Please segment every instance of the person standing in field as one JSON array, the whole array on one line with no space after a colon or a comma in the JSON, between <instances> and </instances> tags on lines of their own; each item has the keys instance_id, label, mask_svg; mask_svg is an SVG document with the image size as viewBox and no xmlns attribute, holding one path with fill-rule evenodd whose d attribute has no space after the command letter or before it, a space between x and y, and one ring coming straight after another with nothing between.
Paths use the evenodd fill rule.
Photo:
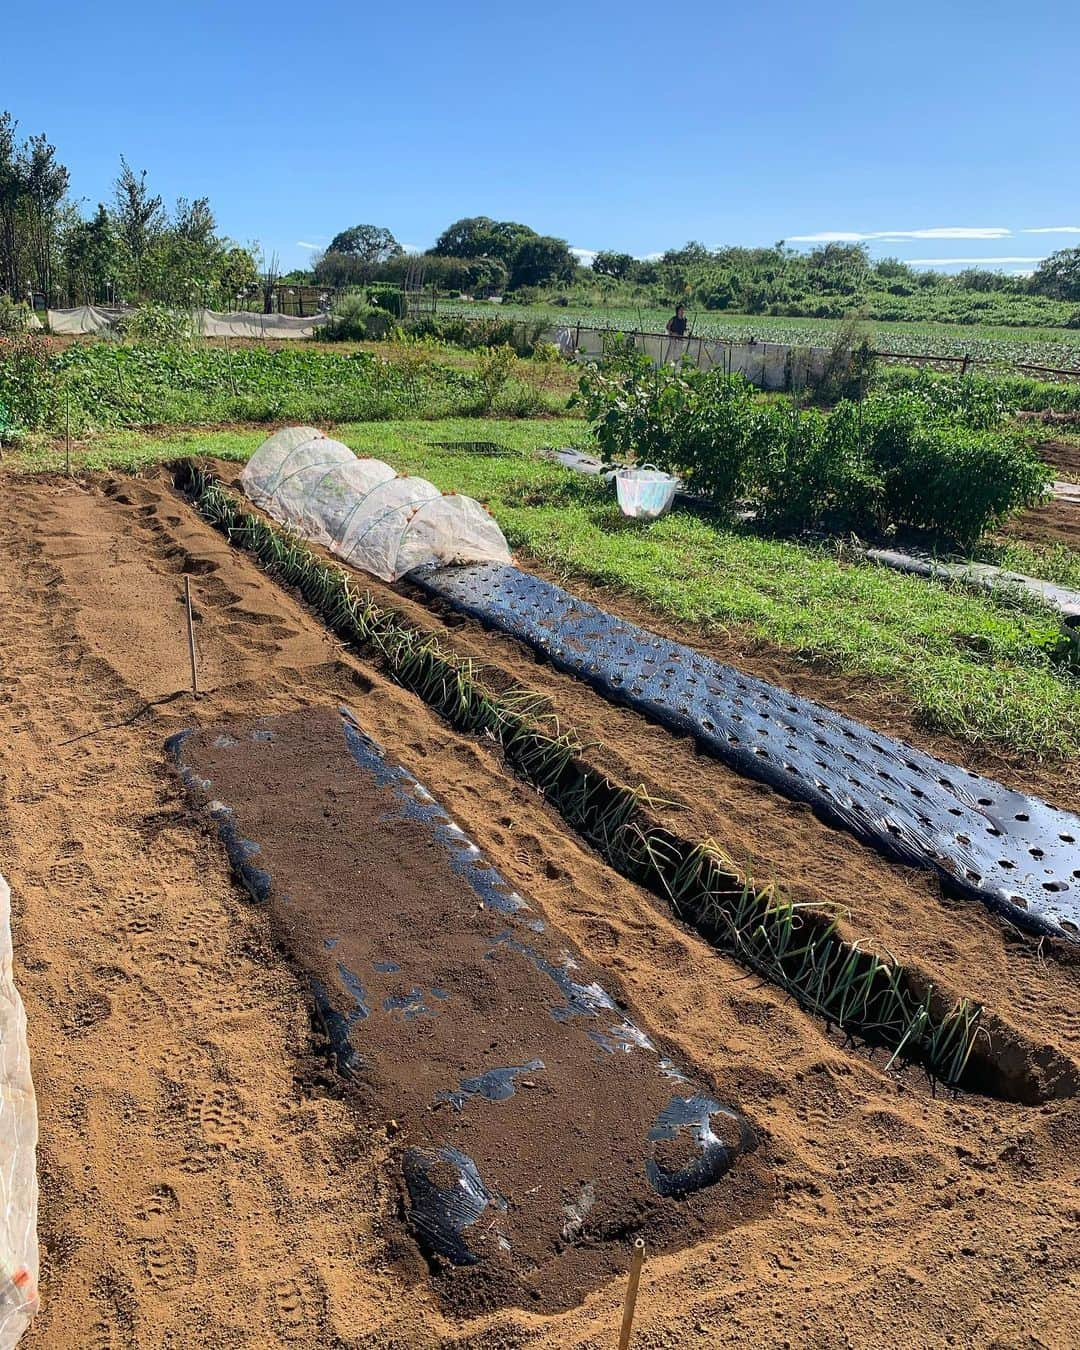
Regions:
<instances>
[{"instance_id":1,"label":"person standing in field","mask_svg":"<svg viewBox=\"0 0 1080 1350\"><path fill-rule=\"evenodd\" d=\"M667 322L666 331L669 337L680 338L686 337L687 323L684 305L678 303L674 316Z\"/></svg>"},{"instance_id":2,"label":"person standing in field","mask_svg":"<svg viewBox=\"0 0 1080 1350\"><path fill-rule=\"evenodd\" d=\"M686 339L687 322L685 306L681 303L676 306L675 313L665 326L668 337L667 348L663 359L665 364L680 365L683 356Z\"/></svg>"}]
</instances>

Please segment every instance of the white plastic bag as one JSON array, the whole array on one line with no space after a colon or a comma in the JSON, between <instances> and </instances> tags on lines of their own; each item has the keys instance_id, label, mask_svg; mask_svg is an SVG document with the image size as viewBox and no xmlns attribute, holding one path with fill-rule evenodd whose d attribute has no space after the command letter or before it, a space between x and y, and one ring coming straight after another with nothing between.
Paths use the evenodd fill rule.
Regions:
<instances>
[{"instance_id":1,"label":"white plastic bag","mask_svg":"<svg viewBox=\"0 0 1080 1350\"><path fill-rule=\"evenodd\" d=\"M36 1229L38 1194L36 1169L37 1111L30 1069L25 1010L13 980L10 920L10 890L4 878L0 875L0 1350L14 1348L38 1309L38 1246Z\"/></svg>"},{"instance_id":2,"label":"white plastic bag","mask_svg":"<svg viewBox=\"0 0 1080 1350\"><path fill-rule=\"evenodd\" d=\"M670 509L678 486L678 479L648 464L638 468L619 469L615 475L618 502L624 515L634 518L654 519L663 515Z\"/></svg>"}]
</instances>

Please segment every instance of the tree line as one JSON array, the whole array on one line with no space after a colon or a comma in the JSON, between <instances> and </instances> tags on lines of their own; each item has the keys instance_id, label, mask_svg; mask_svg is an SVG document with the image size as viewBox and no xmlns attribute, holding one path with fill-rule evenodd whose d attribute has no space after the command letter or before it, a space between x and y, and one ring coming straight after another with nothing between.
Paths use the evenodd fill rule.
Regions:
<instances>
[{"instance_id":1,"label":"tree line","mask_svg":"<svg viewBox=\"0 0 1080 1350\"><path fill-rule=\"evenodd\" d=\"M122 156L111 200L86 217L68 194L70 175L44 133L19 141L18 124L9 112L0 112L0 292L14 301L41 302L49 306L155 301L174 305L220 307L251 299L260 290L259 269L252 249L239 246L219 233L208 198L179 198L170 211L148 185L146 171L135 172Z\"/></svg>"},{"instance_id":2,"label":"tree line","mask_svg":"<svg viewBox=\"0 0 1080 1350\"><path fill-rule=\"evenodd\" d=\"M400 281L410 272L423 272L426 283L480 297L504 293L521 303L586 289L611 303L666 302L678 297L707 310L836 318L868 306L873 318L939 318L960 322L992 318L1005 322L1070 322L1080 326L1080 310L1073 319L1060 312L1062 302L1080 302L1080 249L1064 249L1051 256L1029 277L972 267L953 274L916 269L895 258L873 260L863 243L828 242L803 253L780 242L767 248L724 247L712 250L696 240L646 260L608 249L596 253L590 266L581 265L565 240L541 235L526 225L479 216L453 222L425 254L407 256L388 228L360 224L337 234L309 271L292 273L289 279L334 287Z\"/></svg>"}]
</instances>

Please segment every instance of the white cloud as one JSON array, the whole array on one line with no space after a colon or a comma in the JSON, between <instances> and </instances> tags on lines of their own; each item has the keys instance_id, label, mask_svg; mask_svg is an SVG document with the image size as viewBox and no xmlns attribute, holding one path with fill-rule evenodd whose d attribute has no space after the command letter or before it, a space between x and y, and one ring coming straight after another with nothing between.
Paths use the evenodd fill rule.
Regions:
<instances>
[{"instance_id":1,"label":"white cloud","mask_svg":"<svg viewBox=\"0 0 1080 1350\"><path fill-rule=\"evenodd\" d=\"M906 240L937 239L999 239L1009 237L1012 231L1004 227L935 227L917 230L889 230L872 232L826 231L813 234L788 236L788 242L868 242L872 241L895 242Z\"/></svg>"},{"instance_id":2,"label":"white cloud","mask_svg":"<svg viewBox=\"0 0 1080 1350\"><path fill-rule=\"evenodd\" d=\"M995 257L963 257L941 258L918 258L904 260L911 265L935 266L960 264L965 265L980 265L984 266L1006 264L1041 263L1044 257L1016 256L997 256Z\"/></svg>"},{"instance_id":3,"label":"white cloud","mask_svg":"<svg viewBox=\"0 0 1080 1350\"><path fill-rule=\"evenodd\" d=\"M1068 226L1028 228L1020 231L1024 233L1039 234L1080 234L1080 226L1074 225L1068 225Z\"/></svg>"},{"instance_id":4,"label":"white cloud","mask_svg":"<svg viewBox=\"0 0 1080 1350\"><path fill-rule=\"evenodd\" d=\"M302 241L296 241L296 246L299 247L311 250L319 250L323 245Z\"/></svg>"},{"instance_id":5,"label":"white cloud","mask_svg":"<svg viewBox=\"0 0 1080 1350\"><path fill-rule=\"evenodd\" d=\"M852 232L832 231L825 231L812 234L789 236L787 242L858 242L874 237L869 235Z\"/></svg>"},{"instance_id":6,"label":"white cloud","mask_svg":"<svg viewBox=\"0 0 1080 1350\"><path fill-rule=\"evenodd\" d=\"M597 255L598 251L579 247L570 247L569 252L573 254L582 265L591 266Z\"/></svg>"}]
</instances>

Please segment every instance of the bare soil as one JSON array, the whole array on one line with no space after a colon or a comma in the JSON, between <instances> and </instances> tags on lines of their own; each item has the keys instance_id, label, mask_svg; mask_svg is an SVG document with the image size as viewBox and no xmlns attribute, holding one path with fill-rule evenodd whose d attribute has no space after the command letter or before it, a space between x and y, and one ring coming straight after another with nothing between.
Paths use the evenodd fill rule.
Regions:
<instances>
[{"instance_id":1,"label":"bare soil","mask_svg":"<svg viewBox=\"0 0 1080 1350\"><path fill-rule=\"evenodd\" d=\"M1048 440L1037 446L1041 456L1055 471L1058 477L1066 481L1080 482L1080 441Z\"/></svg>"},{"instance_id":2,"label":"bare soil","mask_svg":"<svg viewBox=\"0 0 1080 1350\"><path fill-rule=\"evenodd\" d=\"M1069 1346L1075 1341L1080 1124L1075 1098L1030 1108L974 1096L933 1095L917 1069L885 1070L883 1058L852 1047L679 926L661 906L611 871L505 768L490 745L452 732L419 702L331 639L318 621L194 515L162 478L78 484L0 477L0 865L13 885L17 977L27 1005L40 1114L44 1312L25 1344L51 1347L192 1346L610 1346L617 1335L624 1283L611 1278L571 1308L456 1315L440 1304L430 1279L401 1256L393 1117L360 1109L324 1070L299 973L278 946L266 909L247 904L230 879L222 847L198 827L160 748L179 727L344 702L449 808L489 857L642 1013L655 1033L727 1092L755 1123L775 1175L770 1207L750 1222L646 1260L634 1342L643 1347L742 1345L928 1345ZM985 1002L1022 1034L1075 1060L1080 1052L1078 967L1045 955L973 905L943 898L929 877L895 868L803 809L695 754L692 744L603 701L501 640L456 622L449 640L547 693L613 770L674 800L681 832L702 831L807 898L847 906L846 928ZM1066 807L1079 802L1076 767L1036 769L924 736L887 692L717 639L726 659ZM185 570L195 590L203 699L190 699L181 599ZM431 612L400 594L394 602L436 628Z\"/></svg>"}]
</instances>

